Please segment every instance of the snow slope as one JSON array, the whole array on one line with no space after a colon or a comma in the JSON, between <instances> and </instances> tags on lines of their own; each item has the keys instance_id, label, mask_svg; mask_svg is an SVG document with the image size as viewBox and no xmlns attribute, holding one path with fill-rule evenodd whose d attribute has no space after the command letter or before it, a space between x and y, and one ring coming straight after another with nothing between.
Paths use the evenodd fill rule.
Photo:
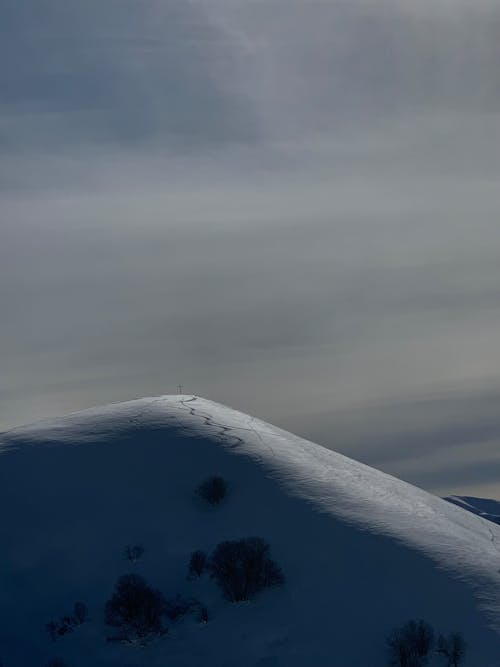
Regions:
<instances>
[{"instance_id":1,"label":"snow slope","mask_svg":"<svg viewBox=\"0 0 500 667\"><path fill-rule=\"evenodd\" d=\"M500 501L489 499L466 496L449 496L444 499L469 511L497 524L500 524Z\"/></svg>"},{"instance_id":2,"label":"snow slope","mask_svg":"<svg viewBox=\"0 0 500 667\"><path fill-rule=\"evenodd\" d=\"M0 434L0 521L2 541L0 556L0 658L6 667L43 667L49 658L62 655L70 667L242 667L381 667L387 664L385 638L390 630L411 618L425 618L441 632L463 631L469 647L468 667L500 667L500 526L392 477L239 412L195 396L163 396L108 406ZM179 593L199 597L210 609L210 622L202 626L192 617L170 628L169 636L142 649L105 642L103 608L118 576L134 569L169 597ZM256 535L266 538L287 579L285 586L264 592L249 603L232 605L223 599L213 581L187 582L185 569L193 549L212 550L220 540ZM44 624L70 610L75 600L83 600L90 609L90 622L53 644L46 635ZM222 506L214 509L202 505L193 493L198 483L213 472L226 477L231 492ZM124 545L142 541L146 550L143 559L132 567L121 558Z\"/></svg>"}]
</instances>

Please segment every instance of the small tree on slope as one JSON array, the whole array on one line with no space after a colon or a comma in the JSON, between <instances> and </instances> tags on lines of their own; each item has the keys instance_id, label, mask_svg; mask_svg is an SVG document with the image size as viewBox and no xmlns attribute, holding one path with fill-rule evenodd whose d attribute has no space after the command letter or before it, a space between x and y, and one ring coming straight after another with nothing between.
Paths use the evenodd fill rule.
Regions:
<instances>
[{"instance_id":1,"label":"small tree on slope","mask_svg":"<svg viewBox=\"0 0 500 667\"><path fill-rule=\"evenodd\" d=\"M113 596L105 605L105 624L117 630L117 634L109 638L109 640L146 643L150 640L166 633L162 620L165 604L162 594L157 590L149 586L141 576L134 574L120 576L117 582Z\"/></svg>"},{"instance_id":2,"label":"small tree on slope","mask_svg":"<svg viewBox=\"0 0 500 667\"><path fill-rule=\"evenodd\" d=\"M204 572L208 569L208 559L207 555L204 551L200 550L195 550L191 555L188 570L188 579L193 579L201 577Z\"/></svg>"},{"instance_id":3,"label":"small tree on slope","mask_svg":"<svg viewBox=\"0 0 500 667\"><path fill-rule=\"evenodd\" d=\"M284 577L280 568L269 556L269 546L262 538L253 537L238 540L221 542L216 548L211 559L211 572L228 600L237 602L251 599L264 588L284 583Z\"/></svg>"},{"instance_id":4,"label":"small tree on slope","mask_svg":"<svg viewBox=\"0 0 500 667\"><path fill-rule=\"evenodd\" d=\"M465 655L466 649L465 641L461 633L453 633L446 637L440 634L438 641L437 648L437 652L446 658L447 662L447 667L459 667L463 660Z\"/></svg>"},{"instance_id":5,"label":"small tree on slope","mask_svg":"<svg viewBox=\"0 0 500 667\"><path fill-rule=\"evenodd\" d=\"M434 632L432 626L422 620L417 621L411 620L401 627L394 630L388 638L388 642L391 667L423 667L427 664L429 655L434 645Z\"/></svg>"},{"instance_id":6,"label":"small tree on slope","mask_svg":"<svg viewBox=\"0 0 500 667\"><path fill-rule=\"evenodd\" d=\"M124 559L129 561L130 563L134 564L141 559L144 553L144 548L142 544L137 544L133 545L127 545L124 550L123 555Z\"/></svg>"},{"instance_id":7,"label":"small tree on slope","mask_svg":"<svg viewBox=\"0 0 500 667\"><path fill-rule=\"evenodd\" d=\"M227 483L223 477L216 475L214 475L203 481L199 486L197 490L198 495L206 502L210 505L215 506L220 504L227 494Z\"/></svg>"}]
</instances>

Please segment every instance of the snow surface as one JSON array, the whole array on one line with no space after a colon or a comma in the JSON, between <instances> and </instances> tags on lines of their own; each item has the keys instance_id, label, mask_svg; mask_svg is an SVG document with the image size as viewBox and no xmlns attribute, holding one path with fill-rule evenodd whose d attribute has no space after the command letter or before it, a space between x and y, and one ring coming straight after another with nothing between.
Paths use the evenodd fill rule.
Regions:
<instances>
[{"instance_id":1,"label":"snow surface","mask_svg":"<svg viewBox=\"0 0 500 667\"><path fill-rule=\"evenodd\" d=\"M195 667L271 666L282 667L382 667L387 664L385 639L390 630L411 618L426 618L440 632L463 631L469 647L466 664L470 667L500 667L500 526L390 476L246 415L199 397L182 395L147 398L90 410L0 434L0 468L2 548L0 558L0 658L6 667L44 666L51 657L62 656L70 667ZM168 636L142 649L107 643L102 611L118 576L131 570L139 573L168 597L179 593L197 597L209 607L210 622L202 626L191 617L171 627ZM220 540L256 535L266 538L286 577L286 585L263 593L249 603L233 605L223 599L213 581L187 582L186 566L193 549L211 551ZM89 605L91 621L53 644L46 635L44 623L69 611L77 599ZM193 493L200 481L217 472L229 481L230 495L221 507L204 507ZM142 560L132 566L121 558L124 546L142 541L146 551Z\"/></svg>"}]
</instances>

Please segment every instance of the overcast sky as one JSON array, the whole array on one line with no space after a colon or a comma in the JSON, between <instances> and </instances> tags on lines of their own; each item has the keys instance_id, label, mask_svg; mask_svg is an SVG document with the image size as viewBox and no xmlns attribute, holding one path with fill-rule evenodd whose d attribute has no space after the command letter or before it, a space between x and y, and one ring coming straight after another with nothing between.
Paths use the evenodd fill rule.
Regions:
<instances>
[{"instance_id":1,"label":"overcast sky","mask_svg":"<svg viewBox=\"0 0 500 667\"><path fill-rule=\"evenodd\" d=\"M500 6L495 0L421 0L199 0L0 0L0 429L107 402L185 390L232 405L441 494L462 493L500 497Z\"/></svg>"}]
</instances>

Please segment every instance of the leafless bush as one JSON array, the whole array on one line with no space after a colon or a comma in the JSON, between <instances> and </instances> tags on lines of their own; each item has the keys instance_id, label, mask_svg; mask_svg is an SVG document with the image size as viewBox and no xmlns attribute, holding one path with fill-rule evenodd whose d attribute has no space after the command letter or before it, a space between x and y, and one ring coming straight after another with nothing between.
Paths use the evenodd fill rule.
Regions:
<instances>
[{"instance_id":1,"label":"leafless bush","mask_svg":"<svg viewBox=\"0 0 500 667\"><path fill-rule=\"evenodd\" d=\"M105 605L105 624L116 629L117 633L107 639L114 641L124 641L130 643L137 642L143 644L154 638L166 634L166 629L163 625L162 618L164 611L165 602L161 593L149 586L143 578L135 574L120 576L117 582L113 596Z\"/></svg>"},{"instance_id":2,"label":"leafless bush","mask_svg":"<svg viewBox=\"0 0 500 667\"><path fill-rule=\"evenodd\" d=\"M195 550L191 555L188 570L188 578L192 579L201 577L204 572L208 569L208 558L206 552L199 550Z\"/></svg>"},{"instance_id":3,"label":"leafless bush","mask_svg":"<svg viewBox=\"0 0 500 667\"><path fill-rule=\"evenodd\" d=\"M199 486L197 490L198 495L206 502L210 505L214 506L219 505L226 496L228 490L227 483L222 476L214 475L203 481Z\"/></svg>"},{"instance_id":4,"label":"leafless bush","mask_svg":"<svg viewBox=\"0 0 500 667\"><path fill-rule=\"evenodd\" d=\"M438 639L437 652L446 658L447 667L460 667L465 656L466 648L465 641L461 633L453 633L447 636L440 635Z\"/></svg>"},{"instance_id":5,"label":"leafless bush","mask_svg":"<svg viewBox=\"0 0 500 667\"><path fill-rule=\"evenodd\" d=\"M123 553L124 559L128 561L133 564L142 558L145 550L142 544L137 544L133 545L127 545L125 548Z\"/></svg>"},{"instance_id":6,"label":"leafless bush","mask_svg":"<svg viewBox=\"0 0 500 667\"><path fill-rule=\"evenodd\" d=\"M394 667L423 667L427 664L428 658L434 644L434 630L429 624L422 620L416 621L411 619L403 626L394 630L388 638L388 643L390 655L390 665Z\"/></svg>"},{"instance_id":7,"label":"leafless bush","mask_svg":"<svg viewBox=\"0 0 500 667\"><path fill-rule=\"evenodd\" d=\"M280 568L269 556L270 547L262 538L253 537L238 540L221 542L216 548L211 558L211 572L228 600L235 602L251 599L262 589L284 583L284 577Z\"/></svg>"}]
</instances>

